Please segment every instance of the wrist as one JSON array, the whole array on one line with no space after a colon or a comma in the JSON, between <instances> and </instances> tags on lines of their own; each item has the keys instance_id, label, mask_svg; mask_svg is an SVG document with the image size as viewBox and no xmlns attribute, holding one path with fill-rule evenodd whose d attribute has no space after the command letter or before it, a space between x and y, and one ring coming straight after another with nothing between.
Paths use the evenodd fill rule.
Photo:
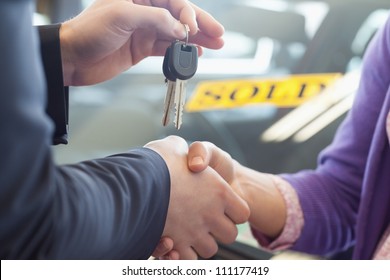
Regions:
<instances>
[{"instance_id":1,"label":"wrist","mask_svg":"<svg viewBox=\"0 0 390 280\"><path fill-rule=\"evenodd\" d=\"M250 209L249 224L270 238L276 238L283 230L286 220L286 206L282 195L276 186L273 177L274 175L258 172L242 166L236 169L237 173L237 177L243 196L243 197L248 204Z\"/></svg>"},{"instance_id":2,"label":"wrist","mask_svg":"<svg viewBox=\"0 0 390 280\"><path fill-rule=\"evenodd\" d=\"M236 162L235 167L235 176L236 180L235 180L237 187L237 192L241 197L243 199L247 202L250 208L251 209L255 209L254 208L256 204L256 198L257 192L256 190L258 182L256 182L253 178L254 171Z\"/></svg>"},{"instance_id":3,"label":"wrist","mask_svg":"<svg viewBox=\"0 0 390 280\"><path fill-rule=\"evenodd\" d=\"M72 57L71 52L72 46L70 42L69 38L71 38L71 29L67 22L63 22L65 23L62 23L59 32L60 40L61 52L61 56L63 75L64 84L65 86L69 86L73 84L72 82L75 70L75 66L74 65L71 61L72 61Z\"/></svg>"}]
</instances>

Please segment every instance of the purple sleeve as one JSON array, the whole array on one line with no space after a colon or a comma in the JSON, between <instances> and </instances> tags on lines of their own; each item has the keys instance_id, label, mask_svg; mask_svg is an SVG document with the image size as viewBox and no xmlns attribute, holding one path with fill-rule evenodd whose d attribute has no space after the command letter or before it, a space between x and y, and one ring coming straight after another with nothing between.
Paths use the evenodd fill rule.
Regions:
<instances>
[{"instance_id":1,"label":"purple sleeve","mask_svg":"<svg viewBox=\"0 0 390 280\"><path fill-rule=\"evenodd\" d=\"M300 237L292 248L296 250L314 254L330 254L349 247L355 241L355 233L356 219L359 206L365 167L373 135L384 99L388 88L390 76L390 38L390 25L389 20L384 27L379 31L367 50L364 61L360 86L355 99L353 107L338 130L332 144L319 155L317 170L307 170L294 174L283 174L282 176L296 189L304 215L305 224Z\"/></svg>"}]
</instances>

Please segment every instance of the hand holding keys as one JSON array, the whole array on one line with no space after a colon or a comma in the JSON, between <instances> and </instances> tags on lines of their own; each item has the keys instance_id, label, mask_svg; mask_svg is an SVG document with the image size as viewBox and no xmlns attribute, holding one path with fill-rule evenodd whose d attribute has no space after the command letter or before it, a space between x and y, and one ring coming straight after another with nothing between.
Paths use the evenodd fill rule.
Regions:
<instances>
[{"instance_id":1,"label":"hand holding keys","mask_svg":"<svg viewBox=\"0 0 390 280\"><path fill-rule=\"evenodd\" d=\"M162 122L165 127L170 119L170 113L175 106L175 116L174 120L175 126L178 130L182 123L182 116L186 92L186 81L192 77L196 73L198 61L198 53L196 45L188 44L188 37L189 29L187 25L184 25L186 29L186 42L178 41L174 41L166 51L163 63L163 72L165 76L168 87L164 103L164 110Z\"/></svg>"}]
</instances>

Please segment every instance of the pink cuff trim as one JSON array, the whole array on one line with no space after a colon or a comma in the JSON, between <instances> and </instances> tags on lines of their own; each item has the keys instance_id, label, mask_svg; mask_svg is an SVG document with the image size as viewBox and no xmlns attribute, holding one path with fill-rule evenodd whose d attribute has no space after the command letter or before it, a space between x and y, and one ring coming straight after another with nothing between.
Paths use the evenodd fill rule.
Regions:
<instances>
[{"instance_id":1,"label":"pink cuff trim","mask_svg":"<svg viewBox=\"0 0 390 280\"><path fill-rule=\"evenodd\" d=\"M285 226L281 234L275 240L271 240L261 233L252 228L252 232L254 236L262 247L274 251L283 250L288 248L292 246L299 237L301 233L304 223L303 213L299 201L299 199L294 189L288 182L277 176L271 175L272 181L273 179L275 185L282 195L285 201L286 205L287 213Z\"/></svg>"},{"instance_id":2,"label":"pink cuff trim","mask_svg":"<svg viewBox=\"0 0 390 280\"><path fill-rule=\"evenodd\" d=\"M374 255L374 259L377 260L390 260L390 224L382 238L381 242L379 244L376 252Z\"/></svg>"}]
</instances>

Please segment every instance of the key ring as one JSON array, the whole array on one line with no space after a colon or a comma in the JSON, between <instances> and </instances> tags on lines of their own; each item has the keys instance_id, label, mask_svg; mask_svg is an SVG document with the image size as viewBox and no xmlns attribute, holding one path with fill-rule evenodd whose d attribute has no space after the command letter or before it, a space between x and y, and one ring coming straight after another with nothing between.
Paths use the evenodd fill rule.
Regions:
<instances>
[{"instance_id":1,"label":"key ring","mask_svg":"<svg viewBox=\"0 0 390 280\"><path fill-rule=\"evenodd\" d=\"M185 41L185 45L184 46L188 45L189 41L189 33L190 29L188 25L187 24L183 24L185 29L186 35Z\"/></svg>"}]
</instances>

